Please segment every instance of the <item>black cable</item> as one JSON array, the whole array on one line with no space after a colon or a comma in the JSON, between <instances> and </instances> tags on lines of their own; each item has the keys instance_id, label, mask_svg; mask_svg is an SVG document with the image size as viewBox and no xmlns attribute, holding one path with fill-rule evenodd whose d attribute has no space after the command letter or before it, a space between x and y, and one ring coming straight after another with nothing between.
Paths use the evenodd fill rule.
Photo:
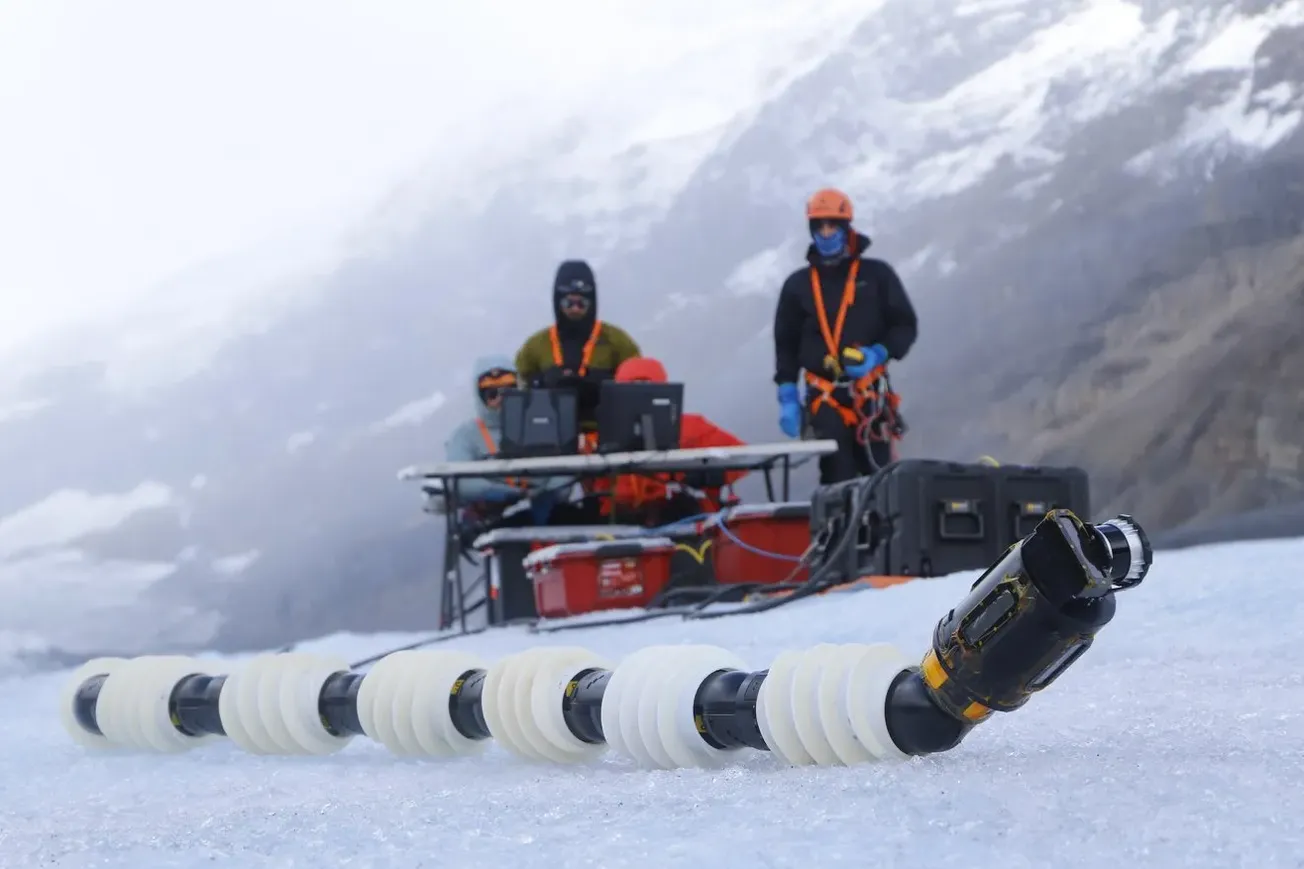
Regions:
<instances>
[{"instance_id":1,"label":"black cable","mask_svg":"<svg viewBox=\"0 0 1304 869\"><path fill-rule=\"evenodd\" d=\"M778 583L755 582L739 583L720 583L674 587L663 590L646 606L650 609L671 607L669 601L694 594L700 595L705 599L693 601L688 605L698 607L723 602L736 594L740 601L754 591L794 589L800 587L801 583L794 583L789 579Z\"/></svg>"},{"instance_id":2,"label":"black cable","mask_svg":"<svg viewBox=\"0 0 1304 869\"><path fill-rule=\"evenodd\" d=\"M728 584L719 587L719 591L696 604L650 610L631 616L592 621L569 622L557 625L542 626L537 622L530 626L530 633L546 633L638 623L679 615L688 620L705 620L768 611L852 581L856 578L835 578L835 565L857 538L858 528L872 504L872 497L881 479L899 462L893 461L856 487L849 519L841 537L829 552L828 541L815 540L788 576L779 583ZM772 590L792 588L791 594L724 611L704 612L705 608L719 602L720 597L737 592L740 585ZM353 670L373 663L394 652L411 650L486 631L487 626L428 638L366 658L350 665ZM824 563L801 584L792 581L817 553L825 555ZM657 596L668 597L670 593L686 591L697 587L679 587ZM486 603L484 598L468 610L468 614Z\"/></svg>"},{"instance_id":3,"label":"black cable","mask_svg":"<svg viewBox=\"0 0 1304 869\"><path fill-rule=\"evenodd\" d=\"M783 581L774 584L754 583L745 585L767 590L792 589L792 594L723 611L705 612L706 608L718 603L721 597L736 592L739 586L733 583L721 586L704 600L694 604L650 610L637 615L593 621L571 622L547 627L533 626L531 632L542 633L643 622L680 614L687 620L706 620L771 610L843 583L854 580L850 578L828 581L834 574L836 562L856 539L858 527L872 504L872 498L881 478L897 462L893 462L856 488L850 518L842 536L828 555L823 566L802 583L793 582L798 573L807 566L815 554L827 551L827 542L822 543L817 539L804 553L801 560ZM711 586L681 587L664 590L647 605L653 608L673 595Z\"/></svg>"},{"instance_id":4,"label":"black cable","mask_svg":"<svg viewBox=\"0 0 1304 869\"><path fill-rule=\"evenodd\" d=\"M826 545L820 546L815 541L787 580L794 578L799 571L809 563L809 557L817 552L826 555L821 567L811 573L807 580L790 594L780 598L758 601L744 607L727 611L705 612L703 608L698 608L684 617L690 620L704 620L769 611L840 585L852 582L856 578L836 578L836 564L856 540L859 526L872 505L872 497L880 482L899 461L892 461L872 476L863 480L856 488L852 506L844 532L830 553Z\"/></svg>"},{"instance_id":5,"label":"black cable","mask_svg":"<svg viewBox=\"0 0 1304 869\"><path fill-rule=\"evenodd\" d=\"M679 607L646 611L633 616L619 617L590 621L566 622L554 625L542 625L537 622L530 627L530 632L540 634L551 633L572 630L593 628L644 622L676 615L686 615L692 607Z\"/></svg>"},{"instance_id":6,"label":"black cable","mask_svg":"<svg viewBox=\"0 0 1304 869\"><path fill-rule=\"evenodd\" d=\"M488 630L488 626L445 634L441 634L413 642L409 644L379 653L350 664L350 668L355 670L376 662L396 652L413 650L459 638L478 634Z\"/></svg>"}]
</instances>

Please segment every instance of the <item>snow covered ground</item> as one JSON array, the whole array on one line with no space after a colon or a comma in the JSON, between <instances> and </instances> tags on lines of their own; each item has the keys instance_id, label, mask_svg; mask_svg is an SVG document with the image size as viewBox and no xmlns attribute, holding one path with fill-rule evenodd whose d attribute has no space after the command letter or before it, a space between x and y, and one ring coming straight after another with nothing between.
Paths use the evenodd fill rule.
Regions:
<instances>
[{"instance_id":1,"label":"snow covered ground","mask_svg":"<svg viewBox=\"0 0 1304 869\"><path fill-rule=\"evenodd\" d=\"M766 753L746 751L726 770L641 771L615 756L580 768L531 765L492 747L483 757L443 762L402 761L364 739L327 758L256 758L223 743L177 757L90 755L62 734L55 709L63 674L1 680L0 867L36 867L516 867L925 867L1304 867L1304 686L1297 655L1304 624L1297 565L1304 559L1304 539L1163 552L1145 586L1121 595L1119 615L1087 656L1023 710L987 721L953 753L899 764L787 770ZM934 623L966 590L972 574L793 605L769 614L693 624L670 620L544 636L509 631L465 639L464 647L494 658L533 644L583 644L613 657L655 643L710 642L738 651L754 668L764 668L781 649L825 642L888 641L922 654ZM338 636L312 644L356 660L413 638Z\"/></svg>"}]
</instances>

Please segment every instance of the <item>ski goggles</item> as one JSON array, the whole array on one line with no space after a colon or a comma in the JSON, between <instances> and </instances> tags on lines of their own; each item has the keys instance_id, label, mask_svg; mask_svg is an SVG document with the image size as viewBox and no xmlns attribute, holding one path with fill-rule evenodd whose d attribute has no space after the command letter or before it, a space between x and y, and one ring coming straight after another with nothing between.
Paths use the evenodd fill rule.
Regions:
<instances>
[{"instance_id":1,"label":"ski goggles","mask_svg":"<svg viewBox=\"0 0 1304 869\"><path fill-rule=\"evenodd\" d=\"M569 293L562 297L559 303L560 308L564 313L581 315L587 313L591 306L591 302L588 296L577 293Z\"/></svg>"},{"instance_id":2,"label":"ski goggles","mask_svg":"<svg viewBox=\"0 0 1304 869\"><path fill-rule=\"evenodd\" d=\"M481 400L485 402L496 400L501 394L503 390L516 388L518 384L517 374L512 370L497 368L483 373L479 376L477 384Z\"/></svg>"}]
</instances>

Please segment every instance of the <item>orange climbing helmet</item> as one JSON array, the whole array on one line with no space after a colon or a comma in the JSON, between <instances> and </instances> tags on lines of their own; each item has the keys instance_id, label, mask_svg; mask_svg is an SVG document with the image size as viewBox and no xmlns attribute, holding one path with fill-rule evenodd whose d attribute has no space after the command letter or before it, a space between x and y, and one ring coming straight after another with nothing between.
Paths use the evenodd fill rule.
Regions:
<instances>
[{"instance_id":1,"label":"orange climbing helmet","mask_svg":"<svg viewBox=\"0 0 1304 869\"><path fill-rule=\"evenodd\" d=\"M807 217L808 221L827 220L852 221L854 217L854 211L851 199L842 191L832 188L826 188L818 191L809 198L806 208Z\"/></svg>"}]
</instances>

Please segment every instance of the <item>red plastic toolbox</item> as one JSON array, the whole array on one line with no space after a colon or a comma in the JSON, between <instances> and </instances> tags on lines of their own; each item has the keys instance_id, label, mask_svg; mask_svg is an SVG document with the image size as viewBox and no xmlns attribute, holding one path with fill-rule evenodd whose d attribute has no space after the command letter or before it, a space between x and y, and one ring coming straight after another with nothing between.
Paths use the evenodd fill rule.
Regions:
<instances>
[{"instance_id":1,"label":"red plastic toolbox","mask_svg":"<svg viewBox=\"0 0 1304 869\"><path fill-rule=\"evenodd\" d=\"M482 534L474 540L473 547L480 552L488 582L489 624L497 625L536 619L533 588L521 564L529 553L550 545L583 542L603 537L610 539L646 535L646 529L639 526L598 525L582 526L501 528Z\"/></svg>"},{"instance_id":2,"label":"red plastic toolbox","mask_svg":"<svg viewBox=\"0 0 1304 869\"><path fill-rule=\"evenodd\" d=\"M533 582L536 608L539 616L545 618L568 617L596 611L644 607L664 589L670 579L672 558L676 544L669 537L648 537L639 539L563 544L546 547L529 554L524 563L526 572Z\"/></svg>"},{"instance_id":3,"label":"red plastic toolbox","mask_svg":"<svg viewBox=\"0 0 1304 869\"><path fill-rule=\"evenodd\" d=\"M804 567L793 576L793 569L810 544L810 502L784 502L730 508L713 517L706 525L711 536L715 579L721 584L799 582L807 579L807 571Z\"/></svg>"}]
</instances>

